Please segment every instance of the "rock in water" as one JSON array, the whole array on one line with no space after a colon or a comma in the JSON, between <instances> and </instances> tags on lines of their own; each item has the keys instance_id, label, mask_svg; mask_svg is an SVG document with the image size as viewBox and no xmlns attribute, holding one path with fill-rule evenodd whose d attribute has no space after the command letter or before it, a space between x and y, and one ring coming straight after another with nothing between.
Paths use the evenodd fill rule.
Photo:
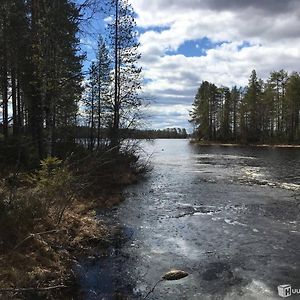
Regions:
<instances>
[{"instance_id":1,"label":"rock in water","mask_svg":"<svg viewBox=\"0 0 300 300\"><path fill-rule=\"evenodd\" d=\"M167 280L169 281L174 280L178 280L188 276L189 274L187 272L180 270L172 270L168 272L163 275L162 278L163 280Z\"/></svg>"}]
</instances>

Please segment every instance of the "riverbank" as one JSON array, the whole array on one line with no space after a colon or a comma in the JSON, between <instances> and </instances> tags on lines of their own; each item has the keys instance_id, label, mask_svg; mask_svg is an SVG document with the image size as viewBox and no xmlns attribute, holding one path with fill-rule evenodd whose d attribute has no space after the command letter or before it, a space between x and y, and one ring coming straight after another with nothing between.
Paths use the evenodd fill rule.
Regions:
<instances>
[{"instance_id":1,"label":"riverbank","mask_svg":"<svg viewBox=\"0 0 300 300\"><path fill-rule=\"evenodd\" d=\"M101 164L102 174L95 164L95 159L83 162L85 167L89 168L90 164L94 166L93 171L97 173L97 182L92 182L83 193L74 187L69 187L69 177L78 178L77 172L68 173L64 166L60 168L49 177L46 176L42 166L39 175L22 174L13 188L8 187L8 179L1 178L0 194L1 198L0 263L0 298L11 299L39 299L43 297L50 299L72 299L77 293L77 286L73 268L82 257L90 257L95 256L109 247L110 239L116 229L112 224L106 224L97 217L97 212L102 209L111 208L123 201L122 191L124 187L137 182L141 177L144 171L137 162L137 158L126 159L123 157L115 163L105 166L105 175ZM85 185L87 181L96 176L93 172L80 176L80 184ZM31 176L35 177L33 185L24 180ZM79 182L77 178L73 184L78 186ZM83 168L79 173L84 173L88 170ZM64 203L65 199L72 199L69 203ZM51 169L48 161L46 170ZM102 182L98 182L99 178L102 178ZM65 205L62 209L61 201ZM43 209L47 206L47 212ZM107 187L105 191L103 184ZM62 196L62 192L67 194Z\"/></svg>"},{"instance_id":2,"label":"riverbank","mask_svg":"<svg viewBox=\"0 0 300 300\"><path fill-rule=\"evenodd\" d=\"M221 142L205 141L191 140L189 141L193 144L197 144L203 146L211 146L230 147L252 147L271 148L300 148L300 145L298 144L266 144L252 143L248 144L238 143L225 143Z\"/></svg>"},{"instance_id":3,"label":"riverbank","mask_svg":"<svg viewBox=\"0 0 300 300\"><path fill-rule=\"evenodd\" d=\"M68 210L62 223L55 230L47 221L40 225L39 232L33 233L23 239L11 249L1 253L0 268L1 270L0 283L1 290L0 295L7 298L20 297L20 299L31 299L45 294L50 299L65 299L66 296L72 294L74 289L76 288L72 272L72 266L78 257L85 255L91 255L93 247L108 236L110 229L94 217L96 214L94 207L76 201Z\"/></svg>"}]
</instances>

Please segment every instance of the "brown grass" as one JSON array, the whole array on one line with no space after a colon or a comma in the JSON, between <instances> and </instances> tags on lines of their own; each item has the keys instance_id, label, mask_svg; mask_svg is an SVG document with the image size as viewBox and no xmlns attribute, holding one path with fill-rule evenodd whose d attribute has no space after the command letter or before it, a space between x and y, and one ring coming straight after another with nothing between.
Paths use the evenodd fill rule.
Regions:
<instances>
[{"instance_id":1,"label":"brown grass","mask_svg":"<svg viewBox=\"0 0 300 300\"><path fill-rule=\"evenodd\" d=\"M109 164L103 164L100 156L92 156L83 162L66 167L58 160L54 158L49 158L42 162L40 169L28 176L21 174L24 180L15 180L0 179L0 219L2 214L0 233L0 299L73 299L75 278L71 270L78 257L96 255L108 246L114 230L113 226L108 227L96 217L96 209L111 207L120 203L123 199L121 192L123 187L136 182L143 170L142 166L137 165L137 160L134 156L124 157L117 157L117 160L111 159ZM49 287L58 287L58 289L44 290ZM16 292L8 291L3 289L14 289Z\"/></svg>"},{"instance_id":2,"label":"brown grass","mask_svg":"<svg viewBox=\"0 0 300 300\"><path fill-rule=\"evenodd\" d=\"M81 202L76 201L73 205L67 212L60 226L60 231L57 233L41 235L37 235L27 241L14 250L10 250L0 255L0 289L11 288L21 288L44 287L59 285L66 285L68 281L72 280L72 266L74 259L79 256L84 255L90 255L96 244L100 244L109 234L110 230L100 221L95 217L96 213L92 205L87 206ZM21 295L14 295L18 298L13 298L11 293L0 293L0 299L31 299L26 293ZM51 294L47 291L48 299L65 299L64 291L56 291ZM44 224L44 226L40 226L39 230L43 230L48 229L48 224Z\"/></svg>"}]
</instances>

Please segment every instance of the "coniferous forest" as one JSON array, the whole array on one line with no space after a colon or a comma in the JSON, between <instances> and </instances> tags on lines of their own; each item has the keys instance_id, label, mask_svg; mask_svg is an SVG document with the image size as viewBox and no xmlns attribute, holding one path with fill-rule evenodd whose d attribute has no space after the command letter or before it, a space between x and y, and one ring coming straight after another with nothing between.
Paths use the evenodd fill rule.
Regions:
<instances>
[{"instance_id":1,"label":"coniferous forest","mask_svg":"<svg viewBox=\"0 0 300 300\"><path fill-rule=\"evenodd\" d=\"M96 208L113 206L121 201L123 187L136 181L147 169L146 164L141 162L136 152L138 146L124 142L123 133L137 128L141 119L140 109L143 103L140 93L141 85L141 69L138 65L140 56L133 7L125 0L98 1L48 0L2 0L0 4L0 236L0 255L5 258L0 260L0 298L10 299L15 296L19 299L34 299L46 295L48 299L73 299L75 280L72 271L72 257L86 256L94 243L98 244L102 238L106 238L109 230L102 226L96 218ZM89 30L96 15L109 20L104 30L91 34ZM90 38L97 44L92 62L87 59L83 40ZM78 137L78 133L84 127L84 137Z\"/></svg>"},{"instance_id":2,"label":"coniferous forest","mask_svg":"<svg viewBox=\"0 0 300 300\"><path fill-rule=\"evenodd\" d=\"M1 106L2 110L1 127L1 133L6 141L12 136L16 137L25 136L30 139L31 145L38 158L42 158L52 154L55 140L67 141L72 139L72 128L78 120L78 105L82 91L81 83L82 79L82 61L84 56L79 53L79 39L77 35L79 30L80 10L71 1L5 1L1 1L0 38L1 48L0 52L1 78Z\"/></svg>"},{"instance_id":3,"label":"coniferous forest","mask_svg":"<svg viewBox=\"0 0 300 300\"><path fill-rule=\"evenodd\" d=\"M225 87L217 87L215 84L205 81L201 85L196 94L192 110L190 114L192 123L195 127L195 136L199 139L210 141L232 142L239 143L300 143L300 75L296 71L290 74L283 70L276 72L272 72L266 81L259 79L254 69L249 79L248 86L241 88L236 87L231 88Z\"/></svg>"},{"instance_id":4,"label":"coniferous forest","mask_svg":"<svg viewBox=\"0 0 300 300\"><path fill-rule=\"evenodd\" d=\"M1 110L0 125L1 143L10 142L12 138L16 138L34 152L36 160L58 154L61 148L70 151L73 144L75 146L76 127L86 125L90 127L89 141L91 148L100 147L101 134L103 130L109 131L110 145L117 146L120 141L120 129L135 128L139 120L139 108L142 103L139 93L141 81L141 70L136 64L140 57L136 34L133 8L125 1L107 1L100 4L96 1L85 1L80 4L76 1L64 0L47 1L41 0L12 0L0 2L0 59L1 93L0 100ZM84 70L85 54L79 39L89 34L85 30L90 19L96 11L113 18L106 28L105 37L98 33L98 48L96 52L96 59L92 62L88 71Z\"/></svg>"}]
</instances>

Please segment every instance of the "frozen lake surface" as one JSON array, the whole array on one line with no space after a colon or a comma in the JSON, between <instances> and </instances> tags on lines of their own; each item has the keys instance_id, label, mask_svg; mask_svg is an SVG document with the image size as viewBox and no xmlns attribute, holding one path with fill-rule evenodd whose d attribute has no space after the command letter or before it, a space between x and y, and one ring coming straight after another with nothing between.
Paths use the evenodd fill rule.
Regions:
<instances>
[{"instance_id":1,"label":"frozen lake surface","mask_svg":"<svg viewBox=\"0 0 300 300\"><path fill-rule=\"evenodd\" d=\"M118 224L120 232L108 254L96 260L82 259L80 270L81 299L142 299L155 282L166 272L173 268L180 269L188 272L189 276L181 280L172 282L162 282L147 299L181 300L188 299L278 299L277 286L283 284L291 284L293 288L300 288L300 149L244 148L234 147L202 146L190 144L188 140L158 140L144 145L147 153L153 153L152 160L153 169L146 180L127 189L125 202L111 211L101 212L100 217L113 224ZM300 299L299 294L288 299Z\"/></svg>"}]
</instances>

